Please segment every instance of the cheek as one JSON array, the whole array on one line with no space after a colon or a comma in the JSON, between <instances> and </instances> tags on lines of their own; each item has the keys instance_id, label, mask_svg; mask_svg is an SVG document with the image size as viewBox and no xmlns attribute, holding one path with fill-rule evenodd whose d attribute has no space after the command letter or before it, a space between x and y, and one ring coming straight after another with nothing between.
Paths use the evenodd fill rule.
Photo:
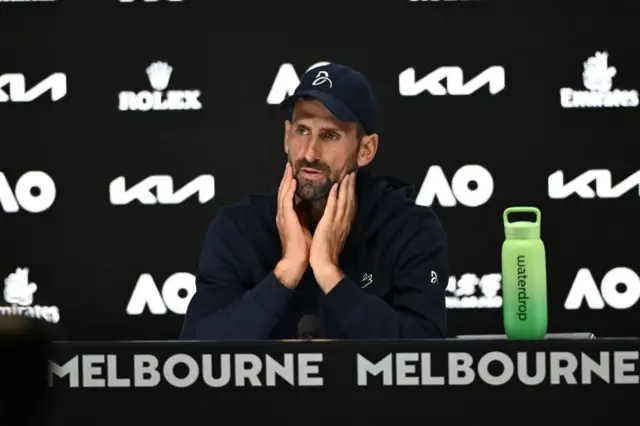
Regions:
<instances>
[{"instance_id":1,"label":"cheek","mask_svg":"<svg viewBox=\"0 0 640 426\"><path fill-rule=\"evenodd\" d=\"M330 164L332 172L333 178L336 181L340 181L343 176L357 168L358 166L357 154L350 152L342 152L339 157L336 157L334 162Z\"/></svg>"},{"instance_id":2,"label":"cheek","mask_svg":"<svg viewBox=\"0 0 640 426\"><path fill-rule=\"evenodd\" d=\"M289 150L289 159L290 157L292 163L295 165L297 161L304 157L304 149L301 144L291 144L291 148Z\"/></svg>"},{"instance_id":3,"label":"cheek","mask_svg":"<svg viewBox=\"0 0 640 426\"><path fill-rule=\"evenodd\" d=\"M287 142L288 157L291 159L300 157L299 156L298 152L299 150L299 144L296 143L295 138L288 138L286 144Z\"/></svg>"},{"instance_id":4,"label":"cheek","mask_svg":"<svg viewBox=\"0 0 640 426\"><path fill-rule=\"evenodd\" d=\"M331 154L327 154L323 159L323 162L328 165L331 171L332 176L334 179L339 178L350 168L353 162L353 158L345 154L341 153L335 153Z\"/></svg>"},{"instance_id":5,"label":"cheek","mask_svg":"<svg viewBox=\"0 0 640 426\"><path fill-rule=\"evenodd\" d=\"M303 152L305 148L305 143L304 138L300 137L300 135L295 135L294 133L289 140L289 149L293 156L299 157L301 152Z\"/></svg>"}]
</instances>

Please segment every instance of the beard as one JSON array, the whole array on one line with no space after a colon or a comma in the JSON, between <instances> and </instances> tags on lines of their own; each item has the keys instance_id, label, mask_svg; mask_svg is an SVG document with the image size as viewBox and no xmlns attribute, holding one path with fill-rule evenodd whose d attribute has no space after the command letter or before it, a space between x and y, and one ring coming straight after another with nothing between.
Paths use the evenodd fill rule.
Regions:
<instances>
[{"instance_id":1,"label":"beard","mask_svg":"<svg viewBox=\"0 0 640 426\"><path fill-rule=\"evenodd\" d=\"M304 159L299 159L293 166L295 173L294 175L297 183L296 194L302 201L311 202L326 201L333 185L340 182L342 175L341 171L332 171L329 166L324 163L318 161L310 162ZM301 168L309 168L320 172L324 175L321 179L309 180L301 176ZM347 168L344 175L357 170L358 166L355 154L347 164Z\"/></svg>"}]
</instances>

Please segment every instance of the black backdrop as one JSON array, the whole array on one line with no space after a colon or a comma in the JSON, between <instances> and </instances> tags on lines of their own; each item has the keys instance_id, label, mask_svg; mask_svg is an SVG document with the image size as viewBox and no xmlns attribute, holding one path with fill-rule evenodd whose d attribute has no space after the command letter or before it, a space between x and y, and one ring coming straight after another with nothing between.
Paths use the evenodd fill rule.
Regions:
<instances>
[{"instance_id":1,"label":"black backdrop","mask_svg":"<svg viewBox=\"0 0 640 426\"><path fill-rule=\"evenodd\" d=\"M633 242L638 236L638 95L640 68L633 2L594 2L368 1L362 0L217 2L201 0L141 2L61 0L45 2L0 2L0 221L2 278L28 267L28 276L18 274L7 280L0 308L5 315L13 304L37 309L68 339L160 339L177 337L181 323L191 286L205 229L219 208L250 192L267 190L278 183L283 165L283 115L267 99L275 84L272 102L297 84L286 72L300 74L319 61L343 62L363 71L377 91L382 110L381 147L373 170L403 178L439 195L432 204L450 235L449 334L501 333L500 299L491 298L499 280L503 209L513 205L536 205L542 210L543 236L548 255L549 316L550 332L592 331L600 335L638 335L640 264ZM435 76L426 90L415 96L402 96L398 75L412 67L419 79L440 68L450 79L440 81L449 92L438 96ZM132 91L144 109L145 90L169 93L178 109L120 111L120 92ZM139 190L150 199L114 206L109 184L123 176L127 187L145 181ZM564 108L559 94L562 88L591 93L573 95L574 99L608 98L616 106ZM561 170L567 182L582 175L577 194L559 198L549 188L548 177ZM147 68L158 61L173 68L168 82L157 72L150 81ZM462 71L464 84L491 67L493 71L465 86L455 84L456 68ZM176 190L204 174L182 193L172 197L171 180ZM584 64L598 52L608 52L608 65L601 57ZM41 192L29 197L29 186L45 185ZM607 172L616 191L607 191ZM573 286L576 303L566 303ZM201 188L202 201L190 190ZM144 191L156 185L160 193Z\"/></svg>"}]
</instances>

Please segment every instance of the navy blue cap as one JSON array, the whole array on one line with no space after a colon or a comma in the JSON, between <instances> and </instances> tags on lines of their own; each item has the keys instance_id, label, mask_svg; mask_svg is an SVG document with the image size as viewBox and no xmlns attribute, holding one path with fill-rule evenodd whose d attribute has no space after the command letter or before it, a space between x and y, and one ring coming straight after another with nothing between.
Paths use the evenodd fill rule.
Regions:
<instances>
[{"instance_id":1,"label":"navy blue cap","mask_svg":"<svg viewBox=\"0 0 640 426\"><path fill-rule=\"evenodd\" d=\"M314 99L322 103L338 120L346 122L360 122L368 134L376 133L377 106L373 90L364 76L356 70L344 65L333 63L313 68L303 75L300 83L293 94L281 103L281 108L293 108L296 100L300 98L309 98Z\"/></svg>"}]
</instances>

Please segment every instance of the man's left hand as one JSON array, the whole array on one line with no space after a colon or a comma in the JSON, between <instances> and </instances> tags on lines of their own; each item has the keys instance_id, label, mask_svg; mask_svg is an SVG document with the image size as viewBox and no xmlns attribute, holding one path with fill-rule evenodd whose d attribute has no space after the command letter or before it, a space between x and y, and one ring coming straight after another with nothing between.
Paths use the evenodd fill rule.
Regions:
<instances>
[{"instance_id":1,"label":"man's left hand","mask_svg":"<svg viewBox=\"0 0 640 426\"><path fill-rule=\"evenodd\" d=\"M357 210L355 187L356 174L353 172L346 175L339 184L334 184L330 191L323 215L316 228L311 246L309 263L314 273L316 280L326 294L344 277L338 266L339 258L352 226Z\"/></svg>"}]
</instances>

